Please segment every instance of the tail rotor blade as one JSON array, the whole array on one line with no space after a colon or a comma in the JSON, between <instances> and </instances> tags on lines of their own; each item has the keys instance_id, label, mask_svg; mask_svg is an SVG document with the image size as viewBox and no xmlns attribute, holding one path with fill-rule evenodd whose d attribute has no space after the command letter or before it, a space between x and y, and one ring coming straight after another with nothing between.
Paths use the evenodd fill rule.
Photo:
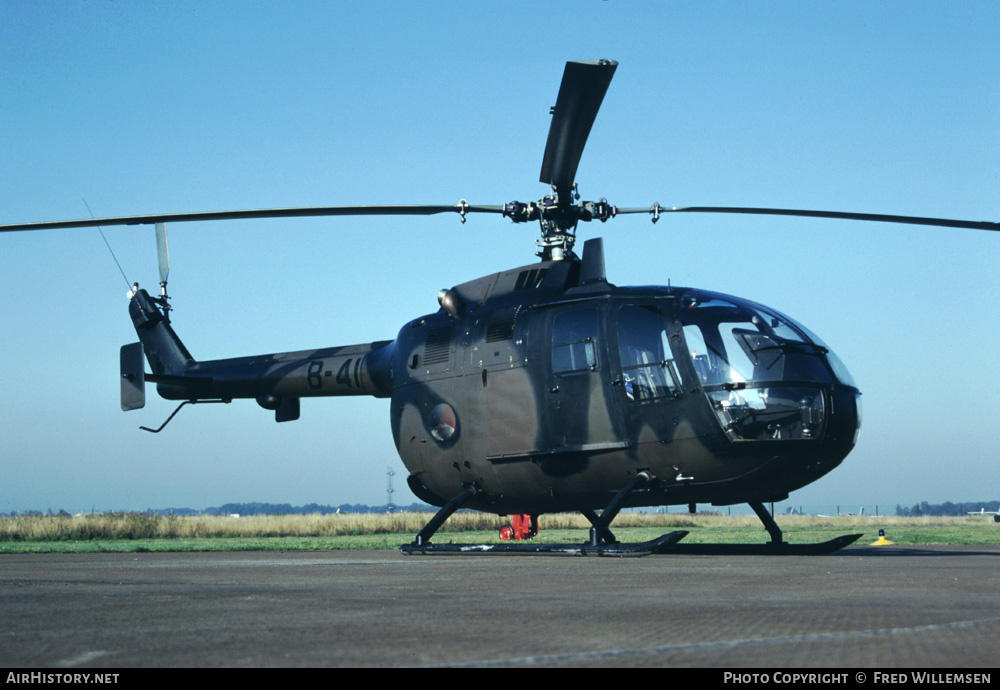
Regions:
<instances>
[{"instance_id":1,"label":"tail rotor blade","mask_svg":"<svg viewBox=\"0 0 1000 690\"><path fill-rule=\"evenodd\" d=\"M165 286L170 269L169 260L169 255L166 228L166 223L155 223L155 229L160 279L161 286Z\"/></svg>"}]
</instances>

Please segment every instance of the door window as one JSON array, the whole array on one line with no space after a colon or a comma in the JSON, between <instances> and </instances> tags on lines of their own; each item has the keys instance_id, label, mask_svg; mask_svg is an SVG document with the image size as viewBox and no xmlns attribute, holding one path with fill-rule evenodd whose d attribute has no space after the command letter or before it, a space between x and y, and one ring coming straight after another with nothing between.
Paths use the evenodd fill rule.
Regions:
<instances>
[{"instance_id":1,"label":"door window","mask_svg":"<svg viewBox=\"0 0 1000 690\"><path fill-rule=\"evenodd\" d=\"M663 316L659 308L653 306L625 305L618 310L618 346L625 392L628 400L645 400L678 395L681 387L675 363L672 357Z\"/></svg>"},{"instance_id":2,"label":"door window","mask_svg":"<svg viewBox=\"0 0 1000 690\"><path fill-rule=\"evenodd\" d=\"M599 331L598 311L596 306L559 312L555 317L553 324L552 366L554 374L565 374L583 371L592 371L597 369L597 343Z\"/></svg>"}]
</instances>

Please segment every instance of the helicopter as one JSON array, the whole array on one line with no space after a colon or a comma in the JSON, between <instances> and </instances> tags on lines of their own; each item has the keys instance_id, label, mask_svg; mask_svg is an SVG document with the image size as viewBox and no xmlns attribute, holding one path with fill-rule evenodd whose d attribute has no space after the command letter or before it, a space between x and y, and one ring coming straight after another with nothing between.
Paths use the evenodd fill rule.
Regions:
<instances>
[{"instance_id":1,"label":"helicopter","mask_svg":"<svg viewBox=\"0 0 1000 690\"><path fill-rule=\"evenodd\" d=\"M778 311L743 298L690 287L621 287L608 280L602 239L587 240L577 255L576 232L580 222L605 222L630 213L648 216L655 223L668 213L721 213L812 217L991 230L1000 230L999 223L832 211L711 206L619 208L606 200L581 201L575 177L585 144L618 65L613 59L567 62L555 104L539 177L550 193L536 201L483 205L337 206L129 216L0 226L2 232L120 225L155 225L162 287L158 296L137 289L128 302L138 341L121 348L122 410L144 407L146 382L154 383L161 398L181 402L159 430L185 405L251 399L282 423L299 419L302 398L358 395L389 399L390 428L413 494L440 510L402 551L407 554L456 553L562 553L615 556L678 553L819 554L842 548L862 535L847 535L819 544L788 544L766 507L837 468L856 445L861 423L860 389L836 354L805 326ZM538 222L537 261L441 289L438 310L405 323L393 339L319 349L201 361L192 356L174 330L166 287L169 268L165 225L178 222L324 216L393 215L420 216L440 214L496 214L514 223ZM763 523L771 541L753 545L683 545L683 530L638 544L620 544L610 527L622 507L748 503ZM432 542L435 532L460 507L514 517L502 532L519 543L456 545ZM585 544L526 543L537 531L540 514L580 511L592 524Z\"/></svg>"}]
</instances>

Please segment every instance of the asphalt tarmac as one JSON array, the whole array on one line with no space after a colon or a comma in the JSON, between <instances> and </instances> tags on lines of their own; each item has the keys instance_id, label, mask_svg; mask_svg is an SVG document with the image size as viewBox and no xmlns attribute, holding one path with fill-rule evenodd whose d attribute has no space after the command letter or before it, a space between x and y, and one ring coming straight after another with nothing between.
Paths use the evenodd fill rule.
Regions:
<instances>
[{"instance_id":1,"label":"asphalt tarmac","mask_svg":"<svg viewBox=\"0 0 1000 690\"><path fill-rule=\"evenodd\" d=\"M1000 546L854 547L832 555L811 557L718 556L653 556L632 559L562 556L405 556L393 551L0 555L0 667L85 667L520 666L717 667L737 670L793 668L996 667L1000 649Z\"/></svg>"}]
</instances>

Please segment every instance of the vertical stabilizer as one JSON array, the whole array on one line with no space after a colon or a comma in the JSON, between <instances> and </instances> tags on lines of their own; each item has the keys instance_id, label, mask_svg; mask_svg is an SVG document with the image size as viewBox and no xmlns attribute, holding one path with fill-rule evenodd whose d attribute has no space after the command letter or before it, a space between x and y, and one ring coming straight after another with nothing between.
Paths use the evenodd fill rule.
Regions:
<instances>
[{"instance_id":1,"label":"vertical stabilizer","mask_svg":"<svg viewBox=\"0 0 1000 690\"><path fill-rule=\"evenodd\" d=\"M139 290L130 301L129 312L153 374L181 375L193 364L194 360L174 331L155 302L145 290Z\"/></svg>"},{"instance_id":2,"label":"vertical stabilizer","mask_svg":"<svg viewBox=\"0 0 1000 690\"><path fill-rule=\"evenodd\" d=\"M121 387L121 409L126 411L143 408L145 404L145 375L144 350L141 341L123 346L120 351Z\"/></svg>"}]
</instances>

